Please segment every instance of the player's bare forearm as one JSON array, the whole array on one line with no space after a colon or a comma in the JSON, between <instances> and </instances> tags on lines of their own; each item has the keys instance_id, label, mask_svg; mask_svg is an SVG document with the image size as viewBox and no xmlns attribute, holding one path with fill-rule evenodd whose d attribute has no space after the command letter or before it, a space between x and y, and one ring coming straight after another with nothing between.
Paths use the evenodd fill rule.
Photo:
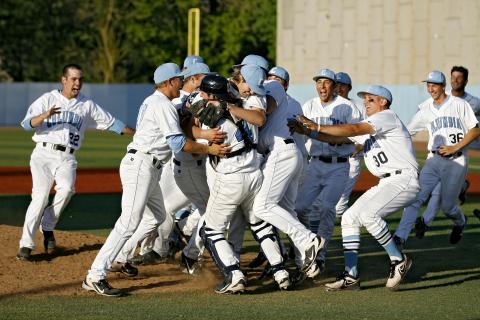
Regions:
<instances>
[{"instance_id":1,"label":"player's bare forearm","mask_svg":"<svg viewBox=\"0 0 480 320\"><path fill-rule=\"evenodd\" d=\"M331 136L342 137L348 137L374 133L374 129L369 123L363 122L352 124L325 125L317 124L311 120L302 115L298 117L298 120L311 130L326 134Z\"/></svg>"},{"instance_id":2,"label":"player's bare forearm","mask_svg":"<svg viewBox=\"0 0 480 320\"><path fill-rule=\"evenodd\" d=\"M43 121L47 119L51 116L55 114L59 114L60 112L60 107L57 107L53 106L48 110L41 114L37 116L32 118L30 121L30 125L33 127L37 127L41 125Z\"/></svg>"},{"instance_id":3,"label":"player's bare forearm","mask_svg":"<svg viewBox=\"0 0 480 320\"><path fill-rule=\"evenodd\" d=\"M229 105L228 109L232 115L236 117L244 120L250 123L259 127L263 126L265 124L266 120L266 115L264 110L257 108L250 109L246 109L230 104Z\"/></svg>"},{"instance_id":4,"label":"player's bare forearm","mask_svg":"<svg viewBox=\"0 0 480 320\"><path fill-rule=\"evenodd\" d=\"M477 139L480 135L480 128L476 127L474 127L467 132L463 139L459 142L453 145L449 146L442 145L439 149L439 153L443 156L448 156L453 154L457 152L467 146L472 142Z\"/></svg>"},{"instance_id":5,"label":"player's bare forearm","mask_svg":"<svg viewBox=\"0 0 480 320\"><path fill-rule=\"evenodd\" d=\"M223 156L230 151L230 147L226 144L215 144L209 145L198 143L189 139L186 139L186 141L182 151L189 153L200 154L208 154L217 155L222 157Z\"/></svg>"}]
</instances>

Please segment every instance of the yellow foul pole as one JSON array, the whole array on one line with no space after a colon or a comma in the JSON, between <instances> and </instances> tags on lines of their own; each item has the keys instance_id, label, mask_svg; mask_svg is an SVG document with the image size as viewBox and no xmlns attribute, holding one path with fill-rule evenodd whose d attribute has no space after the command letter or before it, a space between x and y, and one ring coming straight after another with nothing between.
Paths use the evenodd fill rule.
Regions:
<instances>
[{"instance_id":1,"label":"yellow foul pole","mask_svg":"<svg viewBox=\"0 0 480 320\"><path fill-rule=\"evenodd\" d=\"M198 55L200 54L199 50L200 46L200 8L191 8L188 12L188 55Z\"/></svg>"}]
</instances>

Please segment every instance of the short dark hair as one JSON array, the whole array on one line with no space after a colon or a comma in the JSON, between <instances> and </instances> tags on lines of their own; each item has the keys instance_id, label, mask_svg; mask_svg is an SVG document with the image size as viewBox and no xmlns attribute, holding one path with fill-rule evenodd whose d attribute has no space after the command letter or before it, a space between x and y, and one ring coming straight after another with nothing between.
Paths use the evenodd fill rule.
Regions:
<instances>
[{"instance_id":1,"label":"short dark hair","mask_svg":"<svg viewBox=\"0 0 480 320\"><path fill-rule=\"evenodd\" d=\"M69 68L70 69L74 69L82 71L82 68L77 64L68 64L63 67L62 75L65 77L67 77L68 73Z\"/></svg>"},{"instance_id":2,"label":"short dark hair","mask_svg":"<svg viewBox=\"0 0 480 320\"><path fill-rule=\"evenodd\" d=\"M468 69L462 66L453 66L451 70L451 75L454 72L459 72L463 74L464 80L468 80L468 76L469 72Z\"/></svg>"}]
</instances>

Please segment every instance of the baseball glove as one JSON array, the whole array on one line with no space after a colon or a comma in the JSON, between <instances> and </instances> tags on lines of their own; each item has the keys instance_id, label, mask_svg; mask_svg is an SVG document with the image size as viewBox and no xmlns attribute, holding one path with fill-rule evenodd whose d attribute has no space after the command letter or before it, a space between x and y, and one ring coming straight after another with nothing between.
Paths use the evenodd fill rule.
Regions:
<instances>
[{"instance_id":1,"label":"baseball glove","mask_svg":"<svg viewBox=\"0 0 480 320\"><path fill-rule=\"evenodd\" d=\"M201 123L211 128L215 127L219 120L224 117L226 111L227 103L222 101L219 105L215 105L212 103L210 103L206 100L201 100L194 103L189 109L193 116L197 118Z\"/></svg>"}]
</instances>

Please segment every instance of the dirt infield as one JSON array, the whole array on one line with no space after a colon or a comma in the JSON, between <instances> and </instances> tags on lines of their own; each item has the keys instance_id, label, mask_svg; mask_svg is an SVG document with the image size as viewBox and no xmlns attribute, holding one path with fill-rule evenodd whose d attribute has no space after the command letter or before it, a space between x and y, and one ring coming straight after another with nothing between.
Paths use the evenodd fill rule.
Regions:
<instances>
[{"instance_id":1,"label":"dirt infield","mask_svg":"<svg viewBox=\"0 0 480 320\"><path fill-rule=\"evenodd\" d=\"M4 225L0 225L0 242L4 246L0 252L0 299L8 297L22 295L26 296L65 295L93 295L81 288L81 284L98 251L104 242L105 238L83 233L56 231L57 242L62 247L50 255L43 253L41 232L36 239L37 249L32 252L32 262L19 261L15 257L18 247L18 241L21 235L21 228ZM138 276L128 279L120 274L109 274L109 280L114 287L121 288L130 294L172 291L213 290L219 281L218 272L208 258L201 279L183 274L176 263L140 267L140 272Z\"/></svg>"},{"instance_id":2,"label":"dirt infield","mask_svg":"<svg viewBox=\"0 0 480 320\"><path fill-rule=\"evenodd\" d=\"M118 169L78 169L75 188L77 193L120 193L122 190ZM29 168L15 167L0 167L0 194L9 195L26 195L31 193L32 184L31 180L31 176ZM357 183L354 188L354 192L362 192L377 184L379 180L368 172L362 171ZM467 175L471 184L468 193L473 194L480 195L480 174L476 173L471 173Z\"/></svg>"}]
</instances>

